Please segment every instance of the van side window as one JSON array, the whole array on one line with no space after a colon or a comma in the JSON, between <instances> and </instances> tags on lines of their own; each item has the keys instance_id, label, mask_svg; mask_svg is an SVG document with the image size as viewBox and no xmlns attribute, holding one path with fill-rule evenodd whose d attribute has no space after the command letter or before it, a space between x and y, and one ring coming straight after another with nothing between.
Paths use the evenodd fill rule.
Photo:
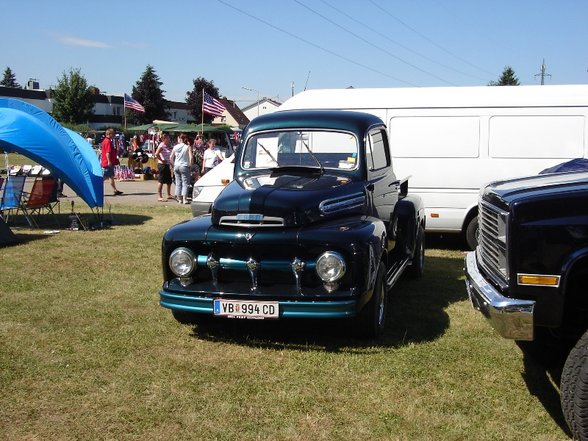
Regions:
<instances>
[{"instance_id":1,"label":"van side window","mask_svg":"<svg viewBox=\"0 0 588 441\"><path fill-rule=\"evenodd\" d=\"M584 154L584 138L586 119L583 115L527 115L521 114L519 115L493 115L489 121L489 156L495 158L581 158Z\"/></svg>"},{"instance_id":2,"label":"van side window","mask_svg":"<svg viewBox=\"0 0 588 441\"><path fill-rule=\"evenodd\" d=\"M370 132L369 137L369 144L366 150L367 167L371 171L377 170L388 167L390 164L390 153L386 146L384 139L386 133L382 130L379 130Z\"/></svg>"}]
</instances>

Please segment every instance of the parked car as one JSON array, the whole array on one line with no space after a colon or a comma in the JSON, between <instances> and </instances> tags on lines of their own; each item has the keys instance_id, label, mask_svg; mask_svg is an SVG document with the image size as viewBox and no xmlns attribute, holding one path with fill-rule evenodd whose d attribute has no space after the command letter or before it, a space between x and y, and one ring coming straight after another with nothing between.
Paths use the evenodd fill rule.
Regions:
<instances>
[{"instance_id":1,"label":"parked car","mask_svg":"<svg viewBox=\"0 0 588 441\"><path fill-rule=\"evenodd\" d=\"M479 200L479 232L477 249L467 255L465 263L466 285L473 307L484 315L502 337L521 341L524 348L544 358L555 353L568 354L562 374L560 390L563 413L575 439L588 440L588 367L588 297L585 292L588 279L588 173L556 173L496 182L482 189Z\"/></svg>"},{"instance_id":2,"label":"parked car","mask_svg":"<svg viewBox=\"0 0 588 441\"><path fill-rule=\"evenodd\" d=\"M252 121L243 134L243 141L235 157L234 179L215 200L210 214L197 217L170 228L164 235L162 247L163 285L160 291L160 305L171 309L176 320L186 323L198 322L199 317L273 319L306 318L348 318L352 320L357 333L369 337L379 337L384 331L387 308L387 293L405 270L417 277L422 276L424 265L424 210L420 198L408 195L408 179L398 179L393 172L385 125L379 118L365 113L336 111L293 111L263 115Z\"/></svg>"}]
</instances>

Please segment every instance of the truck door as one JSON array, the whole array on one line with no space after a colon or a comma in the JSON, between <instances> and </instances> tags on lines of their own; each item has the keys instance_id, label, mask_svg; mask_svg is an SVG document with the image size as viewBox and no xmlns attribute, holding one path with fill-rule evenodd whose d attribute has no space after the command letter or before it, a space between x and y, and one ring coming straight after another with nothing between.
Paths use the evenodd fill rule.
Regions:
<instances>
[{"instance_id":1,"label":"truck door","mask_svg":"<svg viewBox=\"0 0 588 441\"><path fill-rule=\"evenodd\" d=\"M395 205L398 200L398 190L397 181L394 173L392 167L386 132L383 128L371 130L368 135L366 141L367 189L371 194L373 215L388 223L391 217Z\"/></svg>"}]
</instances>

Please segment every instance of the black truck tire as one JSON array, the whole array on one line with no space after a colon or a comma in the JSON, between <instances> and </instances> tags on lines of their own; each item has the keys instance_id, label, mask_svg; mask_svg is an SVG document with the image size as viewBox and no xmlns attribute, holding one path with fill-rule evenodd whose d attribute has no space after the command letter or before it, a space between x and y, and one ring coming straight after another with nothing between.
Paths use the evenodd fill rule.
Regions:
<instances>
[{"instance_id":1,"label":"black truck tire","mask_svg":"<svg viewBox=\"0 0 588 441\"><path fill-rule=\"evenodd\" d=\"M566 421L570 429L575 440L584 441L588 441L588 332L586 332L578 341L567 357L561 376L560 393L562 410Z\"/></svg>"},{"instance_id":2,"label":"black truck tire","mask_svg":"<svg viewBox=\"0 0 588 441\"><path fill-rule=\"evenodd\" d=\"M387 291L385 278L386 274L385 264L380 263L375 283L373 294L370 300L362 309L354 320L354 333L361 338L376 339L381 337L384 333L387 311Z\"/></svg>"},{"instance_id":3,"label":"black truck tire","mask_svg":"<svg viewBox=\"0 0 588 441\"><path fill-rule=\"evenodd\" d=\"M424 275L425 257L425 232L423 227L419 225L417 235L415 246L414 254L410 266L408 266L407 271L408 276L412 278L420 278Z\"/></svg>"}]
</instances>

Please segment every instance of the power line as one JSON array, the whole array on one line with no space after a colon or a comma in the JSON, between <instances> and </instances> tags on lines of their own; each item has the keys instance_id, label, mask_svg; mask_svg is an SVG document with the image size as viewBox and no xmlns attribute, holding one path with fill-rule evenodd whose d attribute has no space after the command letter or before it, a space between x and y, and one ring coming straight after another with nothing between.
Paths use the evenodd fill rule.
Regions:
<instances>
[{"instance_id":1,"label":"power line","mask_svg":"<svg viewBox=\"0 0 588 441\"><path fill-rule=\"evenodd\" d=\"M495 74L491 73L480 67L475 65L454 53L443 47L428 37L404 22L384 8L379 5L373 0L369 0L373 5L410 30L438 48L443 51L470 66L489 75L494 76Z\"/></svg>"},{"instance_id":2,"label":"power line","mask_svg":"<svg viewBox=\"0 0 588 441\"><path fill-rule=\"evenodd\" d=\"M237 11L242 14L247 16L272 28L289 36L298 40L350 63L370 71L410 86L418 86L416 85L373 68L346 57L312 42L274 25L237 7L228 3L223 0L216 0L220 3Z\"/></svg>"},{"instance_id":3,"label":"power line","mask_svg":"<svg viewBox=\"0 0 588 441\"><path fill-rule=\"evenodd\" d=\"M361 26L362 28L367 29L405 50L414 54L432 63L462 75L484 81L488 80L462 71L453 67L440 62L429 57L391 38L387 35L377 30L373 26L359 20L331 4L325 0L320 1L339 13Z\"/></svg>"},{"instance_id":4,"label":"power line","mask_svg":"<svg viewBox=\"0 0 588 441\"><path fill-rule=\"evenodd\" d=\"M401 62L425 74L435 78L447 84L456 86L454 84L405 60L395 55L387 50L376 45L371 42L325 16L298 0L292 0L302 6L311 12L348 33L352 35L356 38L373 47L383 52Z\"/></svg>"}]
</instances>

